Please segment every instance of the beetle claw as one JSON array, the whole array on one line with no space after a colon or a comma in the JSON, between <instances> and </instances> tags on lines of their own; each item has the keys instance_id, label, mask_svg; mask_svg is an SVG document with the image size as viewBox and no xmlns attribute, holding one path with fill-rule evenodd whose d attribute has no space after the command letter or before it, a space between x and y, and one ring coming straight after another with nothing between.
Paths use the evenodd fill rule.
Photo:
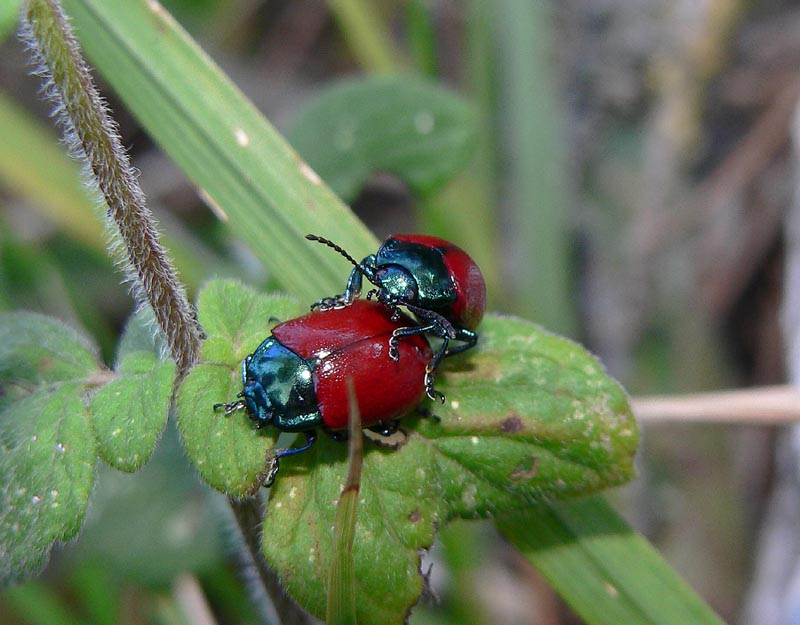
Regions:
<instances>
[{"instance_id":1,"label":"beetle claw","mask_svg":"<svg viewBox=\"0 0 800 625\"><path fill-rule=\"evenodd\" d=\"M426 396L430 399L435 402L438 400L442 404L444 404L446 400L445 394L439 391L434 388L435 380L432 370L428 369L425 375L425 382Z\"/></svg>"},{"instance_id":2,"label":"beetle claw","mask_svg":"<svg viewBox=\"0 0 800 625\"><path fill-rule=\"evenodd\" d=\"M398 339L394 335L388 340L389 346L389 357L395 362L399 362L399 352Z\"/></svg>"},{"instance_id":3,"label":"beetle claw","mask_svg":"<svg viewBox=\"0 0 800 625\"><path fill-rule=\"evenodd\" d=\"M274 482L279 469L279 456L274 456L271 460L269 465L261 475L261 480L260 481L263 488L270 488Z\"/></svg>"},{"instance_id":4,"label":"beetle claw","mask_svg":"<svg viewBox=\"0 0 800 625\"><path fill-rule=\"evenodd\" d=\"M236 400L238 401L227 403L217 403L213 405L213 410L217 413L220 409L224 409L224 416L228 416L234 412L235 412L246 407L244 400Z\"/></svg>"},{"instance_id":5,"label":"beetle claw","mask_svg":"<svg viewBox=\"0 0 800 625\"><path fill-rule=\"evenodd\" d=\"M344 308L348 306L352 303L352 299L343 294L336 296L323 298L312 304L310 309L313 311L326 311Z\"/></svg>"}]
</instances>

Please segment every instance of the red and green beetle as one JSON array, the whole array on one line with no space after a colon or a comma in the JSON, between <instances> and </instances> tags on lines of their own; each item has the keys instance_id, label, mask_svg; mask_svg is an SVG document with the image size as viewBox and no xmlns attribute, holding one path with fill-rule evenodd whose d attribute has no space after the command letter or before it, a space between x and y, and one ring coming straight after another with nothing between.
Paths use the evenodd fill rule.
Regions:
<instances>
[{"instance_id":1,"label":"red and green beetle","mask_svg":"<svg viewBox=\"0 0 800 625\"><path fill-rule=\"evenodd\" d=\"M281 431L304 433L305 442L302 446L276 450L264 484L271 485L277 472L279 458L308 450L317 439L316 429L321 428L339 439L348 426L349 404L346 379L352 379L364 427L386 436L397 430L397 420L415 408L426 397L425 374L433 354L424 335L418 333L398 336L390 349L389 340L397 330L413 325L413 320L390 310L379 302L358 299L350 306L323 312L316 311L276 325L269 336L243 362L241 371L243 388L235 402L214 405L215 410L223 409L226 415L244 408L258 429L269 425ZM400 359L389 356L393 348Z\"/></svg>"},{"instance_id":2,"label":"red and green beetle","mask_svg":"<svg viewBox=\"0 0 800 625\"><path fill-rule=\"evenodd\" d=\"M306 235L307 239L322 243L336 250L354 265L342 295L321 299L311 309L329 310L352 305L361 292L364 277L377 288L369 293L395 311L400 305L416 316L419 322L395 329L390 340L390 356L396 360L400 354L395 350L399 337L428 333L441 339L441 344L428 366L425 378L426 393L433 399L438 395L443 400L443 395L434 390L434 372L443 357L461 352L474 346L478 339L477 329L484 315L486 304L486 287L481 271L472 258L461 248L441 238L419 234L391 235L381 246L376 254L369 255L359 263L345 250L330 240L314 235ZM460 341L460 345L450 347L450 341Z\"/></svg>"}]
</instances>

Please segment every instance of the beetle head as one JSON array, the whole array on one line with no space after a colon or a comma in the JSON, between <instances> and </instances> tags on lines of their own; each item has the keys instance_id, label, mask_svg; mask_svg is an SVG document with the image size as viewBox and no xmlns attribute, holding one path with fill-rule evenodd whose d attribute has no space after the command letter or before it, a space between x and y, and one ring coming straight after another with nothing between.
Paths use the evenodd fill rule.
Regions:
<instances>
[{"instance_id":1,"label":"beetle head","mask_svg":"<svg viewBox=\"0 0 800 625\"><path fill-rule=\"evenodd\" d=\"M416 301L418 294L418 290L417 283L412 274L405 268L396 264L389 264L377 268L374 273L374 279L369 280L382 290L380 295L385 299L404 303L408 302L412 303Z\"/></svg>"}]
</instances>

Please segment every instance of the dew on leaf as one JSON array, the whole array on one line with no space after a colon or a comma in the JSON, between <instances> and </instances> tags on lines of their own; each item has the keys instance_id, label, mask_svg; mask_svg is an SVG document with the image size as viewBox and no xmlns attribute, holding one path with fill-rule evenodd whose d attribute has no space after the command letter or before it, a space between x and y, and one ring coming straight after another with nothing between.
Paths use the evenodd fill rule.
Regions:
<instances>
[{"instance_id":1,"label":"dew on leaf","mask_svg":"<svg viewBox=\"0 0 800 625\"><path fill-rule=\"evenodd\" d=\"M236 128L234 132L235 137L238 144L243 147L247 147L250 143L250 139L246 132L241 128Z\"/></svg>"},{"instance_id":2,"label":"dew on leaf","mask_svg":"<svg viewBox=\"0 0 800 625\"><path fill-rule=\"evenodd\" d=\"M419 111L414 117L414 124L415 128L419 134L426 135L433 131L435 124L435 119L432 113L428 111Z\"/></svg>"},{"instance_id":3,"label":"dew on leaf","mask_svg":"<svg viewBox=\"0 0 800 625\"><path fill-rule=\"evenodd\" d=\"M306 162L300 162L300 170L304 177L308 180L314 185L318 185L322 182L319 176Z\"/></svg>"}]
</instances>

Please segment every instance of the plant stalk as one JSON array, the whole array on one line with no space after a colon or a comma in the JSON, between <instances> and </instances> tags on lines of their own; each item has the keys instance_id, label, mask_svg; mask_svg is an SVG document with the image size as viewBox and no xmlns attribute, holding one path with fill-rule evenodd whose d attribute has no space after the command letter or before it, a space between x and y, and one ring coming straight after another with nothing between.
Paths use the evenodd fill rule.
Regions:
<instances>
[{"instance_id":1,"label":"plant stalk","mask_svg":"<svg viewBox=\"0 0 800 625\"><path fill-rule=\"evenodd\" d=\"M202 338L202 331L172 263L161 244L153 215L146 206L144 195L120 139L117 127L97 90L66 16L57 0L29 0L24 12L23 36L27 39L38 63L37 72L44 78L46 94L56 103L55 111L64 129L66 139L76 157L85 163L89 180L97 187L106 203L108 220L118 235L113 238L124 250L125 264L134 287L134 294L140 304L148 303L152 307L158 324L165 334L170 354L177 364L179 380L197 362ZM230 499L230 505L264 590L272 600L281 623L288 625L309 625L309 617L284 592L275 575L264 562L259 550L260 528L263 511L256 500L238 501Z\"/></svg>"},{"instance_id":2,"label":"plant stalk","mask_svg":"<svg viewBox=\"0 0 800 625\"><path fill-rule=\"evenodd\" d=\"M266 564L261 553L259 537L264 513L258 499L254 498L238 500L233 498L227 498L240 531L243 542L251 564L257 573L261 585L272 605L273 618L277 618L277 622L286 625L310 625L314 622L311 616L293 601L284 590L275 572Z\"/></svg>"},{"instance_id":3,"label":"plant stalk","mask_svg":"<svg viewBox=\"0 0 800 625\"><path fill-rule=\"evenodd\" d=\"M74 154L84 162L107 206L106 214L119 236L112 239L125 249L124 261L137 301L151 305L159 326L165 335L170 354L177 364L179 376L185 374L197 360L202 336L202 332L172 263L161 245L154 217L146 205L144 195L119 137L118 129L96 87L65 14L57 0L30 0L26 6L24 32L38 62L38 73L44 78L46 94L56 103L55 111L65 131L65 137Z\"/></svg>"}]
</instances>

